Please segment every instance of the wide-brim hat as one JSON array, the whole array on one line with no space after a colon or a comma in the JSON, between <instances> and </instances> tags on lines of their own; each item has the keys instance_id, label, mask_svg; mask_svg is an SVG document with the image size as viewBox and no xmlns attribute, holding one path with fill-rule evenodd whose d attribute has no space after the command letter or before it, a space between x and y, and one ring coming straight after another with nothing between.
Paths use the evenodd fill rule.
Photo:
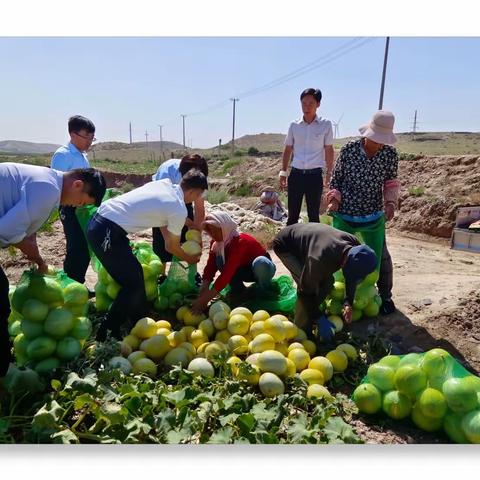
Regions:
<instances>
[{"instance_id":1,"label":"wide-brim hat","mask_svg":"<svg viewBox=\"0 0 480 480\"><path fill-rule=\"evenodd\" d=\"M395 119L394 115L390 111L379 110L374 115L370 123L359 128L361 135L374 141L381 144L392 145L397 142L397 138L393 131Z\"/></svg>"}]
</instances>

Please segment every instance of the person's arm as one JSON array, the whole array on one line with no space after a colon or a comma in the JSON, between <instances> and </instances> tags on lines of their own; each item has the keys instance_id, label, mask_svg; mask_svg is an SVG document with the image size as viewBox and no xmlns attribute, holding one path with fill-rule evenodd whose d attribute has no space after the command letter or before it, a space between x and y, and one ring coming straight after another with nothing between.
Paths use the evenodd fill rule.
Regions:
<instances>
[{"instance_id":1,"label":"person's arm","mask_svg":"<svg viewBox=\"0 0 480 480\"><path fill-rule=\"evenodd\" d=\"M334 150L333 145L326 145L324 150L325 150L326 172L325 180L324 182L324 186L327 187L329 186L332 176L333 169L334 163Z\"/></svg>"},{"instance_id":2,"label":"person's arm","mask_svg":"<svg viewBox=\"0 0 480 480\"><path fill-rule=\"evenodd\" d=\"M32 262L38 264L38 271L43 274L43 273L47 273L48 266L40 254L36 238L36 233L24 238L23 240L13 245L17 248L22 251L27 258Z\"/></svg>"},{"instance_id":3,"label":"person's arm","mask_svg":"<svg viewBox=\"0 0 480 480\"><path fill-rule=\"evenodd\" d=\"M400 183L397 179L398 169L398 155L395 149L392 149L391 161L389 163L387 167L383 189L384 205L385 217L387 221L393 219L396 210L398 206L398 202L400 187Z\"/></svg>"},{"instance_id":4,"label":"person's arm","mask_svg":"<svg viewBox=\"0 0 480 480\"><path fill-rule=\"evenodd\" d=\"M211 300L217 296L219 292L213 286L210 290L207 284L207 288L202 288L198 297L192 304L192 311L194 314L198 314L204 311L207 305Z\"/></svg>"},{"instance_id":5,"label":"person's arm","mask_svg":"<svg viewBox=\"0 0 480 480\"><path fill-rule=\"evenodd\" d=\"M281 189L285 189L287 185L287 175L288 167L292 157L294 141L292 124L291 124L288 131L284 144L284 150L282 160L282 169L279 173L279 180Z\"/></svg>"},{"instance_id":6,"label":"person's arm","mask_svg":"<svg viewBox=\"0 0 480 480\"><path fill-rule=\"evenodd\" d=\"M205 203L204 198L200 197L195 201L193 206L194 208L194 217L193 221L187 218L186 225L190 228L195 229L201 232L202 228L202 224L205 218ZM188 224L190 220L191 225Z\"/></svg>"},{"instance_id":7,"label":"person's arm","mask_svg":"<svg viewBox=\"0 0 480 480\"><path fill-rule=\"evenodd\" d=\"M327 204L328 202L327 212L337 212L341 203L341 195L343 180L343 159L344 151L343 147L335 163L333 168L333 172L329 184L329 189L326 194Z\"/></svg>"},{"instance_id":8,"label":"person's arm","mask_svg":"<svg viewBox=\"0 0 480 480\"><path fill-rule=\"evenodd\" d=\"M194 264L199 262L201 254L197 256L188 255L181 247L180 242L180 235L175 235L170 232L167 227L160 227L161 232L164 238L165 244L165 249L174 256L190 264Z\"/></svg>"}]
</instances>

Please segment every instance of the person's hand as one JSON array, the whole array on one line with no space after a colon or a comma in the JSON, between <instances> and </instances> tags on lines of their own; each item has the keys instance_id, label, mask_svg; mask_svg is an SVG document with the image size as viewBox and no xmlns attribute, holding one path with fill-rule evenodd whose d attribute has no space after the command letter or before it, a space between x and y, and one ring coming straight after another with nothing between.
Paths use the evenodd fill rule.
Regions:
<instances>
[{"instance_id":1,"label":"person's hand","mask_svg":"<svg viewBox=\"0 0 480 480\"><path fill-rule=\"evenodd\" d=\"M352 322L352 317L353 311L352 307L348 304L345 304L343 307L343 317L346 323L348 324Z\"/></svg>"},{"instance_id":2,"label":"person's hand","mask_svg":"<svg viewBox=\"0 0 480 480\"><path fill-rule=\"evenodd\" d=\"M206 301L205 302L204 295L201 294L192 304L191 309L192 313L195 315L201 314L205 309L208 302L208 300Z\"/></svg>"},{"instance_id":3,"label":"person's hand","mask_svg":"<svg viewBox=\"0 0 480 480\"><path fill-rule=\"evenodd\" d=\"M285 176L281 176L279 180L280 186L281 189L284 190L287 188L287 177Z\"/></svg>"},{"instance_id":4,"label":"person's hand","mask_svg":"<svg viewBox=\"0 0 480 480\"><path fill-rule=\"evenodd\" d=\"M199 262L201 257L201 254L195 255L189 255L185 253L184 256L184 260L188 263L192 265L193 264L195 264Z\"/></svg>"},{"instance_id":5,"label":"person's hand","mask_svg":"<svg viewBox=\"0 0 480 480\"><path fill-rule=\"evenodd\" d=\"M394 218L395 208L394 204L392 203L387 203L384 208L386 221L389 221Z\"/></svg>"},{"instance_id":6,"label":"person's hand","mask_svg":"<svg viewBox=\"0 0 480 480\"><path fill-rule=\"evenodd\" d=\"M336 199L332 199L330 203L328 204L326 212L328 214L335 212L337 212L339 208L339 203Z\"/></svg>"},{"instance_id":7,"label":"person's hand","mask_svg":"<svg viewBox=\"0 0 480 480\"><path fill-rule=\"evenodd\" d=\"M335 332L335 325L327 319L326 315L321 315L318 319L314 320L317 327L317 336L321 337L324 342L329 342L333 339Z\"/></svg>"},{"instance_id":8,"label":"person's hand","mask_svg":"<svg viewBox=\"0 0 480 480\"><path fill-rule=\"evenodd\" d=\"M36 263L37 263L38 267L37 269L38 273L43 274L47 274L48 272L48 266L44 260L40 258Z\"/></svg>"}]
</instances>

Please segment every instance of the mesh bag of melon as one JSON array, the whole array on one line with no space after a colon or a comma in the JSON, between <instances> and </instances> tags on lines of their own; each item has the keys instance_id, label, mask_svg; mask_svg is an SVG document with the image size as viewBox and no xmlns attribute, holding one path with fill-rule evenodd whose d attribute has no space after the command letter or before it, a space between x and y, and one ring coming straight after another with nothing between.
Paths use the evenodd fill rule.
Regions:
<instances>
[{"instance_id":1,"label":"mesh bag of melon","mask_svg":"<svg viewBox=\"0 0 480 480\"><path fill-rule=\"evenodd\" d=\"M480 378L467 370L452 356L446 350L435 348L423 353L411 353L404 355L388 355L371 365L361 383L355 390L352 397L361 412L374 414L381 412L396 420L409 419L419 428L428 432L443 431L454 443L480 443Z\"/></svg>"},{"instance_id":2,"label":"mesh bag of melon","mask_svg":"<svg viewBox=\"0 0 480 480\"><path fill-rule=\"evenodd\" d=\"M136 243L130 242L133 253L141 265L143 272L146 296L149 302L154 302L158 299L157 280L163 269L163 265L158 256L154 253L151 245L147 242L140 242ZM104 312L108 310L111 304L118 294L121 287L110 275L97 258L95 258L95 270L98 274L98 280L95 286L96 298L95 302L97 311Z\"/></svg>"},{"instance_id":3,"label":"mesh bag of melon","mask_svg":"<svg viewBox=\"0 0 480 480\"><path fill-rule=\"evenodd\" d=\"M174 294L186 295L197 292L198 288L195 283L196 265L188 265L175 257L174 257L170 265L165 281L159 286L159 293L161 297L170 297Z\"/></svg>"},{"instance_id":4,"label":"mesh bag of melon","mask_svg":"<svg viewBox=\"0 0 480 480\"><path fill-rule=\"evenodd\" d=\"M85 286L69 278L63 271L59 271L52 275L42 275L32 269L24 272L12 296L12 309L17 312L20 323L18 332L13 341L16 360L19 365L26 365L34 367L39 373L46 373L66 362L73 360L79 355L84 344L90 335L92 330L91 323L87 316L88 308L88 291Z\"/></svg>"}]
</instances>

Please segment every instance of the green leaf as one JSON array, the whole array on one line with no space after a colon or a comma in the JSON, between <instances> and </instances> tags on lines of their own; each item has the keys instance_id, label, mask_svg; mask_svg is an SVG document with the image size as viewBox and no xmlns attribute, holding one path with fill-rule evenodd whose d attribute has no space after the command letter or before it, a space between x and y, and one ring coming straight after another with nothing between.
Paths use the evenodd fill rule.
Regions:
<instances>
[{"instance_id":1,"label":"green leaf","mask_svg":"<svg viewBox=\"0 0 480 480\"><path fill-rule=\"evenodd\" d=\"M96 407L97 405L95 401L91 395L87 393L85 393L81 395L76 397L74 401L74 408L75 410L79 410L83 408L85 406L92 406L92 405Z\"/></svg>"},{"instance_id":2,"label":"green leaf","mask_svg":"<svg viewBox=\"0 0 480 480\"><path fill-rule=\"evenodd\" d=\"M98 381L96 373L91 373L82 378L75 372L71 372L68 376L65 386L65 388L70 388L77 391L82 392L90 393L92 394L96 392L97 381Z\"/></svg>"},{"instance_id":3,"label":"green leaf","mask_svg":"<svg viewBox=\"0 0 480 480\"><path fill-rule=\"evenodd\" d=\"M51 381L51 385L53 390L56 391L60 390L61 386L62 385L60 381L56 379L52 379Z\"/></svg>"},{"instance_id":4,"label":"green leaf","mask_svg":"<svg viewBox=\"0 0 480 480\"><path fill-rule=\"evenodd\" d=\"M49 403L51 404L46 404L40 408L33 418L32 424L33 428L39 431L43 430L48 431L57 431L59 426L58 423L64 412L64 409L54 400Z\"/></svg>"},{"instance_id":5,"label":"green leaf","mask_svg":"<svg viewBox=\"0 0 480 480\"><path fill-rule=\"evenodd\" d=\"M55 433L50 437L53 439L54 443L69 444L76 444L80 443L78 437L69 429L65 429Z\"/></svg>"},{"instance_id":6,"label":"green leaf","mask_svg":"<svg viewBox=\"0 0 480 480\"><path fill-rule=\"evenodd\" d=\"M220 429L216 432L212 434L208 442L206 443L213 444L230 444L234 433L233 429L230 427L225 427Z\"/></svg>"},{"instance_id":7,"label":"green leaf","mask_svg":"<svg viewBox=\"0 0 480 480\"><path fill-rule=\"evenodd\" d=\"M356 434L351 426L346 423L342 418L338 417L330 417L327 421L326 425L323 431L327 438L330 443L361 443L360 438Z\"/></svg>"},{"instance_id":8,"label":"green leaf","mask_svg":"<svg viewBox=\"0 0 480 480\"><path fill-rule=\"evenodd\" d=\"M240 428L241 433L244 435L248 435L252 431L255 426L256 422L255 417L251 414L244 414L240 416L239 416L236 423Z\"/></svg>"},{"instance_id":9,"label":"green leaf","mask_svg":"<svg viewBox=\"0 0 480 480\"><path fill-rule=\"evenodd\" d=\"M106 402L101 406L100 411L101 415L109 422L113 425L121 423L124 423L126 411L122 407L122 406L117 403L113 402Z\"/></svg>"},{"instance_id":10,"label":"green leaf","mask_svg":"<svg viewBox=\"0 0 480 480\"><path fill-rule=\"evenodd\" d=\"M191 437L191 432L187 429L181 429L180 431L172 430L167 433L167 443L171 444L175 444L184 443L185 441Z\"/></svg>"},{"instance_id":11,"label":"green leaf","mask_svg":"<svg viewBox=\"0 0 480 480\"><path fill-rule=\"evenodd\" d=\"M188 389L184 388L183 389L167 393L166 393L162 396L168 401L176 405L181 402L185 399L186 390Z\"/></svg>"},{"instance_id":12,"label":"green leaf","mask_svg":"<svg viewBox=\"0 0 480 480\"><path fill-rule=\"evenodd\" d=\"M227 425L228 424L234 424L240 415L236 413L233 413L220 417L219 422L220 423L222 427Z\"/></svg>"}]
</instances>

